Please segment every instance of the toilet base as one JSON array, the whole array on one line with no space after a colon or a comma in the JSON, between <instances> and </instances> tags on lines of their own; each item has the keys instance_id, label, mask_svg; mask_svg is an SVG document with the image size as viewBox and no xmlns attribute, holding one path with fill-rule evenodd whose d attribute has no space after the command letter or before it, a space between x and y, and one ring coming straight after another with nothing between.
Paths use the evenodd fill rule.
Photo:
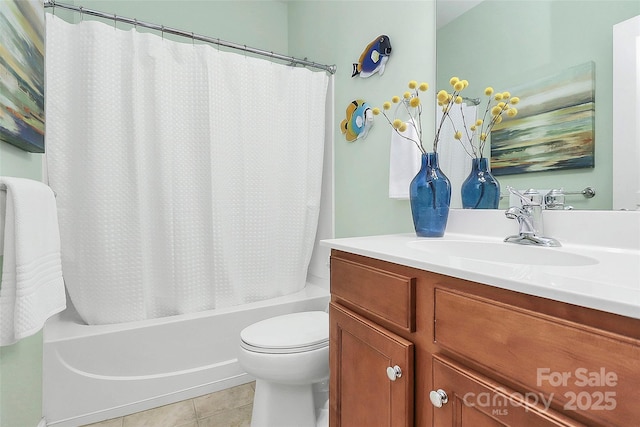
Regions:
<instances>
[{"instance_id":1,"label":"toilet base","mask_svg":"<svg viewBox=\"0 0 640 427\"><path fill-rule=\"evenodd\" d=\"M316 415L313 389L312 385L292 385L269 382L257 379L253 407L251 427L316 427Z\"/></svg>"}]
</instances>

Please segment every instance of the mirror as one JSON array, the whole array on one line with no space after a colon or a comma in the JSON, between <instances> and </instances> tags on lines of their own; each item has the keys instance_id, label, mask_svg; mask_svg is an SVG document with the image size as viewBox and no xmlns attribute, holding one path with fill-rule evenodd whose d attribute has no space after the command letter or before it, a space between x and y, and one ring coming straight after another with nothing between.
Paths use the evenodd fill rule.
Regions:
<instances>
[{"instance_id":1,"label":"mirror","mask_svg":"<svg viewBox=\"0 0 640 427\"><path fill-rule=\"evenodd\" d=\"M560 189L578 194L567 195L565 202L576 209L611 209L613 183L613 82L612 67L613 25L640 14L640 2L623 0L597 0L586 2L566 0L531 0L515 1L493 0L437 0L437 89L449 88L449 77L456 76L468 80L470 84L464 96L482 99L481 109L486 104L485 87L492 86L498 91L508 91L528 83L557 75L570 68L590 62L595 63L595 115L594 124L595 166L591 168L565 169L497 176L504 194L508 185L517 188ZM580 192L590 186L597 192L594 198L585 198ZM508 197L502 197L499 208L506 208L509 204Z\"/></svg>"}]
</instances>

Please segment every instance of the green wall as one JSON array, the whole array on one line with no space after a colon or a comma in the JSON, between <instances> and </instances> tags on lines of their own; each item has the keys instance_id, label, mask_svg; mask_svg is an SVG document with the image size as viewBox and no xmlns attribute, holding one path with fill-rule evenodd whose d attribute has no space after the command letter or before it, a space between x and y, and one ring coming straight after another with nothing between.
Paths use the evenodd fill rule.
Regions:
<instances>
[{"instance_id":1,"label":"green wall","mask_svg":"<svg viewBox=\"0 0 640 427\"><path fill-rule=\"evenodd\" d=\"M470 81L467 96L485 98L481 93L487 85L502 91L526 82L553 75L567 68L591 61L595 62L596 99L595 138L595 168L519 174L498 177L503 189L507 184L519 188L554 188L563 187L567 190L580 190L587 186L595 187L597 194L595 198L588 200L579 196L567 198L567 203L581 209L612 209L612 28L614 24L640 14L640 3L636 0L600 0L586 1L564 0L533 0L513 1L487 0L437 31L437 57L438 87L445 86L451 76L457 75ZM506 198L500 207L506 207Z\"/></svg>"},{"instance_id":2,"label":"green wall","mask_svg":"<svg viewBox=\"0 0 640 427\"><path fill-rule=\"evenodd\" d=\"M381 116L376 120L366 139L348 143L337 127L345 117L345 109L352 100L360 98L372 105L381 107L383 102L406 91L409 80L426 81L432 88L427 93L434 102L424 104L423 125L427 135L433 131L435 97L434 29L435 3L431 1L300 1L289 4L289 39L290 55L307 56L315 61L336 64L338 68L335 78L335 124L332 130L335 138L335 237L407 232L413 231L409 202L388 199L388 178L391 129ZM364 47L380 34L389 35L393 50L383 75L375 74L369 78L351 77L353 63L357 61Z\"/></svg>"},{"instance_id":3,"label":"green wall","mask_svg":"<svg viewBox=\"0 0 640 427\"><path fill-rule=\"evenodd\" d=\"M0 427L35 427L39 422L42 416L42 331L10 346L0 347Z\"/></svg>"}]
</instances>

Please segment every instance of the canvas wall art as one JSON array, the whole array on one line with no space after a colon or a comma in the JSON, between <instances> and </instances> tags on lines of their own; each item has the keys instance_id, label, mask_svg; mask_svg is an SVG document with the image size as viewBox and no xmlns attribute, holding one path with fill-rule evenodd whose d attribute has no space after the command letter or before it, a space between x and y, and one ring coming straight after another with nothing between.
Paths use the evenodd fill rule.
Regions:
<instances>
[{"instance_id":1,"label":"canvas wall art","mask_svg":"<svg viewBox=\"0 0 640 427\"><path fill-rule=\"evenodd\" d=\"M504 175L565 169L586 168L594 168L595 65L592 61L565 70L561 73L512 88L511 93L520 97L517 116L496 125L491 134L491 167L493 175Z\"/></svg>"},{"instance_id":2,"label":"canvas wall art","mask_svg":"<svg viewBox=\"0 0 640 427\"><path fill-rule=\"evenodd\" d=\"M1 0L0 5L0 140L14 145L26 151L40 153L44 153L44 130L45 126L44 109L44 6L42 0Z\"/></svg>"}]
</instances>

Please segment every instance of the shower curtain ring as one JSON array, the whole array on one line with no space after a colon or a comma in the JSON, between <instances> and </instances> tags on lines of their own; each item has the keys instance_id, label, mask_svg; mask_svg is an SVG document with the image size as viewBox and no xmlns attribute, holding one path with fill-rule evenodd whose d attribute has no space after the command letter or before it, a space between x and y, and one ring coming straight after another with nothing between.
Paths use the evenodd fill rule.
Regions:
<instances>
[{"instance_id":1,"label":"shower curtain ring","mask_svg":"<svg viewBox=\"0 0 640 427\"><path fill-rule=\"evenodd\" d=\"M192 44L192 46L195 46L195 41L194 32L191 32Z\"/></svg>"},{"instance_id":2,"label":"shower curtain ring","mask_svg":"<svg viewBox=\"0 0 640 427\"><path fill-rule=\"evenodd\" d=\"M137 18L134 18L134 29L137 30L137 27L138 23Z\"/></svg>"},{"instance_id":3,"label":"shower curtain ring","mask_svg":"<svg viewBox=\"0 0 640 427\"><path fill-rule=\"evenodd\" d=\"M115 29L117 29L117 17L115 13L113 14L114 28Z\"/></svg>"},{"instance_id":4,"label":"shower curtain ring","mask_svg":"<svg viewBox=\"0 0 640 427\"><path fill-rule=\"evenodd\" d=\"M79 7L81 18L81 22L83 22L83 16L84 18L83 12L84 14L83 8L84 7L80 6Z\"/></svg>"},{"instance_id":5,"label":"shower curtain ring","mask_svg":"<svg viewBox=\"0 0 640 427\"><path fill-rule=\"evenodd\" d=\"M164 28L165 28L163 24L161 27L161 34L163 41L164 39Z\"/></svg>"}]
</instances>

